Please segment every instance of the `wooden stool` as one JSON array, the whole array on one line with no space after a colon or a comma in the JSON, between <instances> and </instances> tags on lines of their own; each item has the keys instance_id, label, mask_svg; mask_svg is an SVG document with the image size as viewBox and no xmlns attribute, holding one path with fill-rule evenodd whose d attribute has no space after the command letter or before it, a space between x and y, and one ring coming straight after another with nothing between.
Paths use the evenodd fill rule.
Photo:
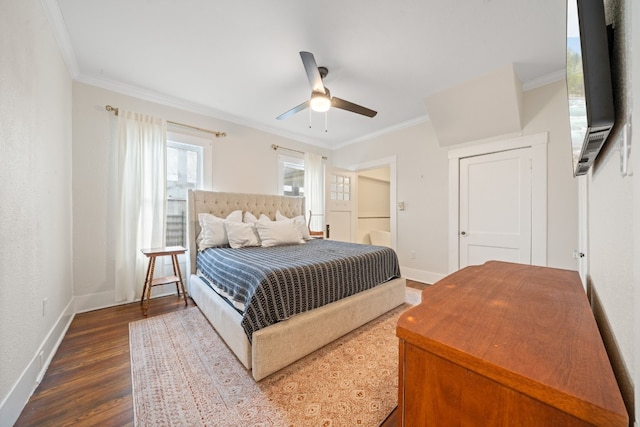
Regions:
<instances>
[{"instance_id":1,"label":"wooden stool","mask_svg":"<svg viewBox=\"0 0 640 427\"><path fill-rule=\"evenodd\" d=\"M185 305L188 305L186 293L178 261L178 255L186 253L186 249L180 246L174 246L170 247L165 247L146 249L140 251L149 258L149 262L146 275L140 303L143 309L144 316L147 316L149 306L151 290L153 286L175 283L178 295L180 297L180 287L184 297ZM154 274L156 258L162 256L166 256L171 255L173 270L173 275L153 279Z\"/></svg>"}]
</instances>

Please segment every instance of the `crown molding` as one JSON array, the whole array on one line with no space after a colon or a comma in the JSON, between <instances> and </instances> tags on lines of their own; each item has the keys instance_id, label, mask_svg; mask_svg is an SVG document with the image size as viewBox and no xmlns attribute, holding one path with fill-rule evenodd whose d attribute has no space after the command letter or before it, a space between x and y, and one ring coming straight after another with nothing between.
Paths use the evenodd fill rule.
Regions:
<instances>
[{"instance_id":1,"label":"crown molding","mask_svg":"<svg viewBox=\"0 0 640 427\"><path fill-rule=\"evenodd\" d=\"M56 0L41 0L42 6L55 38L60 50L62 58L66 65L72 79L76 79L79 74L79 68L75 54L64 21L63 17L58 4Z\"/></svg>"},{"instance_id":2,"label":"crown molding","mask_svg":"<svg viewBox=\"0 0 640 427\"><path fill-rule=\"evenodd\" d=\"M410 127L414 126L421 123L427 122L429 119L428 113L424 115L420 116L380 130L362 136L331 147L332 150L340 149L353 144L373 139L382 135L401 130Z\"/></svg>"},{"instance_id":3,"label":"crown molding","mask_svg":"<svg viewBox=\"0 0 640 427\"><path fill-rule=\"evenodd\" d=\"M533 80L527 82L522 84L522 90L527 91L535 89L558 81L565 80L566 76L566 69L562 69L545 75Z\"/></svg>"}]
</instances>

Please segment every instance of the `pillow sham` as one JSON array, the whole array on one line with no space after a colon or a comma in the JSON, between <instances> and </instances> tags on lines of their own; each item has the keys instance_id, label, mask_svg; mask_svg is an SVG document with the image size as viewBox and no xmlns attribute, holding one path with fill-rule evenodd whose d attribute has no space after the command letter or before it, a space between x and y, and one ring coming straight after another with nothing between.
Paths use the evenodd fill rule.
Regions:
<instances>
[{"instance_id":1,"label":"pillow sham","mask_svg":"<svg viewBox=\"0 0 640 427\"><path fill-rule=\"evenodd\" d=\"M305 217L301 215L291 218L289 218L281 214L279 210L276 213L276 221L289 221L294 223L298 228L304 240L310 240L311 238Z\"/></svg>"},{"instance_id":2,"label":"pillow sham","mask_svg":"<svg viewBox=\"0 0 640 427\"><path fill-rule=\"evenodd\" d=\"M255 223L258 221L271 221L271 220L266 214L262 213L259 218L256 218L256 216L250 212L246 211L244 214L243 222L248 223Z\"/></svg>"},{"instance_id":3,"label":"pillow sham","mask_svg":"<svg viewBox=\"0 0 640 427\"><path fill-rule=\"evenodd\" d=\"M291 244L297 244L304 243L304 241L297 225L290 221L265 221L261 220L256 223L256 227L263 247L267 247Z\"/></svg>"},{"instance_id":4,"label":"pillow sham","mask_svg":"<svg viewBox=\"0 0 640 427\"><path fill-rule=\"evenodd\" d=\"M229 243L232 248L238 248L256 246L260 246L261 244L256 228L255 223L239 222L225 221L224 225L228 238Z\"/></svg>"},{"instance_id":5,"label":"pillow sham","mask_svg":"<svg viewBox=\"0 0 640 427\"><path fill-rule=\"evenodd\" d=\"M254 224L259 220L252 213L247 211L248 212L244 212L243 221L245 223L254 223Z\"/></svg>"},{"instance_id":6,"label":"pillow sham","mask_svg":"<svg viewBox=\"0 0 640 427\"><path fill-rule=\"evenodd\" d=\"M198 250L202 251L207 248L224 245L229 243L227 234L224 225L225 221L236 222L242 222L242 210L237 210L232 212L224 219L208 213L199 213L198 218L201 229L201 231L196 241L198 245Z\"/></svg>"}]
</instances>

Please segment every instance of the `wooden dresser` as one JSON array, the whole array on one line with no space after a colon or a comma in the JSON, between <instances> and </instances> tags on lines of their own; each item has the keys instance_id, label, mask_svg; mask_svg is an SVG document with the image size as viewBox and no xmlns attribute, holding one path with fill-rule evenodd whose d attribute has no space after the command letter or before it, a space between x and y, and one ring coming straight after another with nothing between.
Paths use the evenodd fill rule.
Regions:
<instances>
[{"instance_id":1,"label":"wooden dresser","mask_svg":"<svg viewBox=\"0 0 640 427\"><path fill-rule=\"evenodd\" d=\"M403 313L398 322L400 367L399 372L399 426L412 426L628 426L628 416L598 329L577 272L493 261L480 266L468 267L448 276L422 292L422 303Z\"/></svg>"}]
</instances>

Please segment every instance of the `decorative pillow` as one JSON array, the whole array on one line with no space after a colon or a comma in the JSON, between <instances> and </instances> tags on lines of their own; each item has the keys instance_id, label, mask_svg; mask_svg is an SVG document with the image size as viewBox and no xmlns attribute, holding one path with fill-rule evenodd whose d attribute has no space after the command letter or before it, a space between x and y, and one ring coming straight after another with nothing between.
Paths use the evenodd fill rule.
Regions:
<instances>
[{"instance_id":1,"label":"decorative pillow","mask_svg":"<svg viewBox=\"0 0 640 427\"><path fill-rule=\"evenodd\" d=\"M242 222L242 210L237 210L233 211L227 216L225 220L227 221L238 222Z\"/></svg>"},{"instance_id":2,"label":"decorative pillow","mask_svg":"<svg viewBox=\"0 0 640 427\"><path fill-rule=\"evenodd\" d=\"M267 215L263 213L263 214L260 215L259 221L272 221Z\"/></svg>"},{"instance_id":3,"label":"decorative pillow","mask_svg":"<svg viewBox=\"0 0 640 427\"><path fill-rule=\"evenodd\" d=\"M239 248L253 246L260 246L261 243L254 223L238 222L224 221L224 225L228 238L229 243L232 248Z\"/></svg>"},{"instance_id":4,"label":"decorative pillow","mask_svg":"<svg viewBox=\"0 0 640 427\"><path fill-rule=\"evenodd\" d=\"M301 234L303 239L310 240L311 238L305 217L303 215L297 216L293 218L289 218L281 214L279 210L276 213L276 221L290 221L294 223L298 228Z\"/></svg>"},{"instance_id":5,"label":"decorative pillow","mask_svg":"<svg viewBox=\"0 0 640 427\"><path fill-rule=\"evenodd\" d=\"M201 229L200 234L197 239L198 246L198 250L203 250L210 247L214 247L224 245L229 243L227 235L224 226L224 221L237 222L242 222L242 210L236 210L229 214L225 220L214 215L206 213L199 213L198 218Z\"/></svg>"},{"instance_id":6,"label":"decorative pillow","mask_svg":"<svg viewBox=\"0 0 640 427\"><path fill-rule=\"evenodd\" d=\"M297 225L290 221L263 221L261 220L256 223L256 227L263 247L267 247L290 244L295 244L304 243L304 241Z\"/></svg>"},{"instance_id":7,"label":"decorative pillow","mask_svg":"<svg viewBox=\"0 0 640 427\"><path fill-rule=\"evenodd\" d=\"M254 224L259 220L252 213L247 211L248 212L244 212L243 222L246 223L254 223Z\"/></svg>"}]
</instances>

